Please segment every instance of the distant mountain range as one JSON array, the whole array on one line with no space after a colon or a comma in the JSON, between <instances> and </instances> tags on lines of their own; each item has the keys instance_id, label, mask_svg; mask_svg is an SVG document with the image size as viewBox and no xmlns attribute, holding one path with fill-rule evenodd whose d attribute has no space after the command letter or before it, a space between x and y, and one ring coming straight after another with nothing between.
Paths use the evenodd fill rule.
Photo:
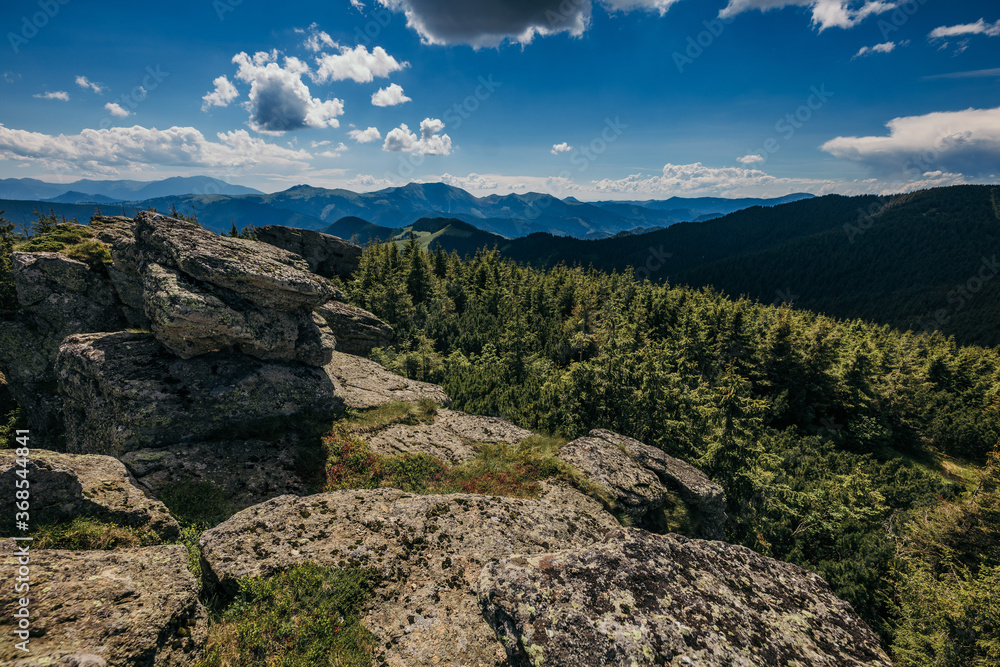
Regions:
<instances>
[{"instance_id":1,"label":"distant mountain range","mask_svg":"<svg viewBox=\"0 0 1000 667\"><path fill-rule=\"evenodd\" d=\"M630 230L668 227L679 222L710 219L754 205L770 206L813 197L802 193L773 199L673 198L661 201L627 202L608 201L582 202L574 198L560 199L547 194L531 193L477 197L464 190L441 183L413 183L366 194L300 185L278 193L266 194L201 176L148 183L129 181L81 181L60 186L30 179L0 180L0 207L17 223L31 222L34 209L53 210L56 214L85 221L99 204L105 214L113 210L130 214L150 206L166 213L176 207L179 212L196 215L207 228L225 232L232 226L276 224L320 230L343 218L359 218L385 229L401 229L423 218L446 217L462 220L481 230L511 239L536 233L583 238L605 238Z\"/></svg>"}]
</instances>

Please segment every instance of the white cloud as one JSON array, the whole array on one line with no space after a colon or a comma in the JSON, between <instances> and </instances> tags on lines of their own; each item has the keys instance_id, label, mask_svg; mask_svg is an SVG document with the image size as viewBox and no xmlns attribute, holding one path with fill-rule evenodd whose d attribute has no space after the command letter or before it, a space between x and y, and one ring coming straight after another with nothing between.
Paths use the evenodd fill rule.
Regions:
<instances>
[{"instance_id":1,"label":"white cloud","mask_svg":"<svg viewBox=\"0 0 1000 667\"><path fill-rule=\"evenodd\" d=\"M123 108L120 104L116 103L105 103L105 109L113 116L120 118L124 118L130 116L131 112Z\"/></svg>"},{"instance_id":2,"label":"white cloud","mask_svg":"<svg viewBox=\"0 0 1000 667\"><path fill-rule=\"evenodd\" d=\"M606 179L594 182L593 187L599 193L622 194L656 197L678 195L726 196L746 196L764 191L783 194L805 191L816 192L830 187L831 182L822 180L778 178L760 170L736 167L712 168L699 163L681 165L665 164L661 175L652 176L634 174L621 179Z\"/></svg>"},{"instance_id":3,"label":"white cloud","mask_svg":"<svg viewBox=\"0 0 1000 667\"><path fill-rule=\"evenodd\" d=\"M47 92L39 94L34 94L33 97L43 99L65 101L69 101L70 97L68 92L62 91L54 91L52 92Z\"/></svg>"},{"instance_id":4,"label":"white cloud","mask_svg":"<svg viewBox=\"0 0 1000 667\"><path fill-rule=\"evenodd\" d=\"M420 125L421 134L419 138L415 133L411 132L405 123L387 133L382 150L390 152L410 152L425 155L450 155L452 146L451 138L446 134L440 134L446 125L439 119L425 118Z\"/></svg>"},{"instance_id":5,"label":"white cloud","mask_svg":"<svg viewBox=\"0 0 1000 667\"><path fill-rule=\"evenodd\" d=\"M350 0L351 5L357 10L363 14L365 7L364 3L360 2L360 0Z\"/></svg>"},{"instance_id":6,"label":"white cloud","mask_svg":"<svg viewBox=\"0 0 1000 667\"><path fill-rule=\"evenodd\" d=\"M295 151L267 143L263 139L251 137L246 129L216 134L217 141L209 141L197 129L190 127L173 127L163 130L138 126L113 128L102 130L86 129L75 135L52 135L8 128L0 123L0 156L6 159L39 161L47 170L73 170L89 174L117 174L119 169L141 169L154 167L205 168L248 168L263 165L285 168L306 166L311 157L307 151Z\"/></svg>"},{"instance_id":7,"label":"white cloud","mask_svg":"<svg viewBox=\"0 0 1000 667\"><path fill-rule=\"evenodd\" d=\"M932 80L936 79L965 78L987 78L1000 77L1000 68L987 69L968 71L950 73L928 76L923 79Z\"/></svg>"},{"instance_id":8,"label":"white cloud","mask_svg":"<svg viewBox=\"0 0 1000 667\"><path fill-rule=\"evenodd\" d=\"M377 141L382 138L379 130L375 127L369 127L364 130L355 129L348 132L349 137L358 143L369 143Z\"/></svg>"},{"instance_id":9,"label":"white cloud","mask_svg":"<svg viewBox=\"0 0 1000 667\"><path fill-rule=\"evenodd\" d=\"M2 75L3 81L7 83L13 83L21 78L21 74L9 71L4 71Z\"/></svg>"},{"instance_id":10,"label":"white cloud","mask_svg":"<svg viewBox=\"0 0 1000 667\"><path fill-rule=\"evenodd\" d=\"M852 58L852 60L857 58L862 57L876 53L881 53L885 54L890 53L898 47L904 47L909 44L909 40L905 40L899 43L891 42L882 43L872 46L866 46L861 48Z\"/></svg>"},{"instance_id":11,"label":"white cloud","mask_svg":"<svg viewBox=\"0 0 1000 667\"><path fill-rule=\"evenodd\" d=\"M344 143L340 142L336 147L328 150L322 151L316 154L317 157L332 158L339 158L343 152L350 150ZM314 142L314 148L318 145L328 145L332 142Z\"/></svg>"},{"instance_id":12,"label":"white cloud","mask_svg":"<svg viewBox=\"0 0 1000 667\"><path fill-rule=\"evenodd\" d=\"M820 32L828 28L835 27L846 29L851 28L870 16L880 14L894 9L901 3L897 1L887 2L876 0L865 1L860 8L854 10L851 6L856 3L851 0L729 0L728 4L719 14L720 18L730 18L747 11L758 10L762 12L792 6L806 7L812 11L812 25L817 26Z\"/></svg>"},{"instance_id":13,"label":"white cloud","mask_svg":"<svg viewBox=\"0 0 1000 667\"><path fill-rule=\"evenodd\" d=\"M383 107L394 106L408 102L413 100L404 94L403 88L397 84L394 83L386 88L379 89L376 93L372 95L371 101L374 106Z\"/></svg>"},{"instance_id":14,"label":"white cloud","mask_svg":"<svg viewBox=\"0 0 1000 667\"><path fill-rule=\"evenodd\" d=\"M348 187L375 189L382 189L394 186L390 179L378 178L369 174L360 174L345 182Z\"/></svg>"},{"instance_id":15,"label":"white cloud","mask_svg":"<svg viewBox=\"0 0 1000 667\"><path fill-rule=\"evenodd\" d=\"M383 78L410 65L407 61L401 63L391 56L381 46L376 46L370 53L364 45L359 45L352 49L340 46L341 54L324 54L316 59L318 69L313 78L318 83L351 79L359 83L372 82L376 76Z\"/></svg>"},{"instance_id":16,"label":"white cloud","mask_svg":"<svg viewBox=\"0 0 1000 667\"><path fill-rule=\"evenodd\" d=\"M308 34L308 36L303 44L303 47L313 52L318 52L326 48L338 48L339 44L327 33L319 29L317 23L312 23L307 30L297 29L294 31L300 34Z\"/></svg>"},{"instance_id":17,"label":"white cloud","mask_svg":"<svg viewBox=\"0 0 1000 667\"><path fill-rule=\"evenodd\" d=\"M737 161L745 165L761 163L765 161L765 159L762 155L756 154L748 154L738 158L737 157Z\"/></svg>"},{"instance_id":18,"label":"white cloud","mask_svg":"<svg viewBox=\"0 0 1000 667\"><path fill-rule=\"evenodd\" d=\"M471 173L466 176L455 176L445 173L439 177L426 182L441 182L451 186L461 188L468 191L490 191L497 190L500 186L497 180L489 176L480 175L475 173Z\"/></svg>"},{"instance_id":19,"label":"white cloud","mask_svg":"<svg viewBox=\"0 0 1000 667\"><path fill-rule=\"evenodd\" d=\"M986 23L982 17L977 22L970 24L966 24L951 26L942 26L935 29L929 33L930 40L943 39L964 35L974 35L979 34L992 37L996 36L1000 36L1000 20L993 23Z\"/></svg>"},{"instance_id":20,"label":"white cloud","mask_svg":"<svg viewBox=\"0 0 1000 667\"><path fill-rule=\"evenodd\" d=\"M506 41L523 44L529 44L535 37L564 33L579 37L589 28L592 12L592 0L480 0L476 2L457 2L453 0L377 0L380 4L394 11L404 13L407 19L407 26L416 31L426 44L467 44L477 48L497 46ZM600 4L611 12L626 12L635 10L656 11L662 15L679 0L601 0Z\"/></svg>"},{"instance_id":21,"label":"white cloud","mask_svg":"<svg viewBox=\"0 0 1000 667\"><path fill-rule=\"evenodd\" d=\"M89 89L98 94L102 93L106 89L103 85L91 81L85 76L80 75L76 77L75 81L78 86L85 89Z\"/></svg>"},{"instance_id":22,"label":"white cloud","mask_svg":"<svg viewBox=\"0 0 1000 667\"><path fill-rule=\"evenodd\" d=\"M284 58L284 68L277 63L278 52L257 52L252 58L243 52L234 56L233 62L239 66L236 78L252 85L246 106L250 113L249 127L259 132L275 134L307 128L339 127L338 117L344 113L343 101L335 98L324 102L313 97L301 77L309 72L308 66L299 59L292 57Z\"/></svg>"},{"instance_id":23,"label":"white cloud","mask_svg":"<svg viewBox=\"0 0 1000 667\"><path fill-rule=\"evenodd\" d=\"M824 143L821 148L835 157L861 163L881 175L913 177L931 171L940 171L974 176L995 175L1000 161L1000 107L992 109L970 109L954 112L937 112L919 116L901 117L890 120L886 125L889 130L889 136L838 137Z\"/></svg>"},{"instance_id":24,"label":"white cloud","mask_svg":"<svg viewBox=\"0 0 1000 667\"><path fill-rule=\"evenodd\" d=\"M552 145L551 153L554 155L571 151L573 147L566 142L561 143Z\"/></svg>"},{"instance_id":25,"label":"white cloud","mask_svg":"<svg viewBox=\"0 0 1000 667\"><path fill-rule=\"evenodd\" d=\"M238 97L239 93L233 84L223 75L213 80L214 90L204 95L201 110L206 111L211 107L215 106L220 107L227 107L234 100Z\"/></svg>"}]
</instances>

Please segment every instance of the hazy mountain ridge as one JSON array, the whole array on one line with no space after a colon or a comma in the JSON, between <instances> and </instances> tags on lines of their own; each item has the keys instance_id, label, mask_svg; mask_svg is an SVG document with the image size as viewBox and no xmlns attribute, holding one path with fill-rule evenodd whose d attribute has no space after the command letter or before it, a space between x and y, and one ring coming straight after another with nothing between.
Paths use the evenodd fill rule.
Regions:
<instances>
[{"instance_id":1,"label":"hazy mountain ridge","mask_svg":"<svg viewBox=\"0 0 1000 667\"><path fill-rule=\"evenodd\" d=\"M8 179L0 182L0 204L17 224L30 222L35 207L85 221L94 211L61 207L93 202L123 208L127 216L149 207L196 215L202 224L215 231L227 231L235 220L239 224L274 224L320 229L346 217L356 217L381 227L399 230L423 218L449 217L462 220L482 230L511 239L537 233L584 238L605 238L637 228L664 227L680 222L720 216L746 206L780 204L789 197L771 200L706 198L640 202L582 202L574 198L559 199L551 195L538 193L475 196L460 188L440 183L414 183L367 193L299 185L277 193L265 194L203 177L146 183L131 181L81 181L71 184L51 184L29 179Z\"/></svg>"}]
</instances>

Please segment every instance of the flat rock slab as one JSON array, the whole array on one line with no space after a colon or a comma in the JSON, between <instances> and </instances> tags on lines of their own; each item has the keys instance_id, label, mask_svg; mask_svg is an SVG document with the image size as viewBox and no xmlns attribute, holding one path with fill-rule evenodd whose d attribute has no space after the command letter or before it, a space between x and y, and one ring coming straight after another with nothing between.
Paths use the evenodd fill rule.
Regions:
<instances>
[{"instance_id":1,"label":"flat rock slab","mask_svg":"<svg viewBox=\"0 0 1000 667\"><path fill-rule=\"evenodd\" d=\"M394 424L378 430L359 434L376 452L391 455L403 453L424 453L451 464L458 463L474 458L477 453L474 443L499 443L515 445L534 434L502 419L472 415L447 409L439 409L432 423Z\"/></svg>"},{"instance_id":2,"label":"flat rock slab","mask_svg":"<svg viewBox=\"0 0 1000 667\"><path fill-rule=\"evenodd\" d=\"M281 495L303 495L307 493L306 485L296 471L296 443L286 441L268 442L257 440L217 441L190 444L177 444L162 448L137 450L123 454L121 460L130 470L139 484L157 496L164 490L186 484L209 483L221 489L235 509L242 509Z\"/></svg>"},{"instance_id":3,"label":"flat rock slab","mask_svg":"<svg viewBox=\"0 0 1000 667\"><path fill-rule=\"evenodd\" d=\"M293 363L267 363L246 355L218 353L183 361L169 352L150 334L122 333L108 334L82 334L66 338L61 348L56 367L66 420L66 445L67 451L121 456L126 451L159 447L182 442L232 438L234 430L251 428L253 424L305 414L331 416L343 407L332 381L322 369Z\"/></svg>"},{"instance_id":4,"label":"flat rock slab","mask_svg":"<svg viewBox=\"0 0 1000 667\"><path fill-rule=\"evenodd\" d=\"M337 300L331 300L314 311L324 320L336 340L336 349L340 352L362 356L367 356L374 348L387 346L392 342L394 335L393 329L387 324L368 311Z\"/></svg>"},{"instance_id":5,"label":"flat rock slab","mask_svg":"<svg viewBox=\"0 0 1000 667\"><path fill-rule=\"evenodd\" d=\"M617 510L625 513L636 523L642 524L650 513L663 508L667 502L668 492L656 475L637 463L618 444L600 437L583 437L566 444L559 452L559 458L574 466L586 475L591 481L600 485L608 491L617 505Z\"/></svg>"},{"instance_id":6,"label":"flat rock slab","mask_svg":"<svg viewBox=\"0 0 1000 667\"><path fill-rule=\"evenodd\" d=\"M444 405L450 405L451 401L440 386L433 384L408 379L391 372L375 362L364 358L334 351L332 360L324 369L336 387L336 393L347 407L358 409L369 409L395 401L416 402L424 397Z\"/></svg>"},{"instance_id":7,"label":"flat rock slab","mask_svg":"<svg viewBox=\"0 0 1000 667\"><path fill-rule=\"evenodd\" d=\"M874 634L846 603L835 596L819 576L793 565L769 559L743 547L619 528L601 543L544 554L508 556L483 568L477 587L484 612L505 647L512 667L551 665L582 667L614 665L731 665L735 667L755 667L759 665L842 666L887 666L891 664Z\"/></svg>"},{"instance_id":8,"label":"flat rock slab","mask_svg":"<svg viewBox=\"0 0 1000 667\"><path fill-rule=\"evenodd\" d=\"M0 664L21 667L48 665L85 665L92 667L127 665L147 665L153 667L189 666L197 661L207 635L207 616L199 601L197 583L187 567L188 553L183 545L170 545L110 551L81 551L41 550L30 553L30 655L14 648L17 596L12 593L0 596ZM16 548L12 539L2 542L3 554L0 565L6 573L15 573L19 565L13 554Z\"/></svg>"},{"instance_id":9,"label":"flat rock slab","mask_svg":"<svg viewBox=\"0 0 1000 667\"><path fill-rule=\"evenodd\" d=\"M376 570L382 578L363 620L380 639L376 655L382 664L397 666L434 665L494 665L502 663L505 654L490 626L484 621L474 589L484 563L514 553L533 553L592 543L608 532L606 521L548 501L457 494L418 496L391 489L331 492L304 497L281 497L247 509L202 535L201 544L205 584L212 589L232 593L240 577L270 574L307 561L329 566L355 565Z\"/></svg>"},{"instance_id":10,"label":"flat rock slab","mask_svg":"<svg viewBox=\"0 0 1000 667\"><path fill-rule=\"evenodd\" d=\"M601 438L624 449L635 462L654 473L666 487L676 491L692 513L696 526L696 533L693 537L724 540L726 523L728 522L726 500L722 487L708 478L702 471L686 462L668 455L661 450L631 438L603 429L596 429L589 432L590 437Z\"/></svg>"},{"instance_id":11,"label":"flat rock slab","mask_svg":"<svg viewBox=\"0 0 1000 667\"><path fill-rule=\"evenodd\" d=\"M29 485L31 523L64 522L79 517L89 517L137 528L147 528L156 532L166 539L177 538L180 533L179 525L162 503L145 495L135 483L122 463L114 458L107 456L66 454L32 448L25 468L20 467L14 450L0 450L0 488L9 489L8 498L4 500L4 523L14 520L14 483L27 478ZM26 475L18 476L18 470L27 470ZM12 530L13 526L4 525L4 529Z\"/></svg>"}]
</instances>

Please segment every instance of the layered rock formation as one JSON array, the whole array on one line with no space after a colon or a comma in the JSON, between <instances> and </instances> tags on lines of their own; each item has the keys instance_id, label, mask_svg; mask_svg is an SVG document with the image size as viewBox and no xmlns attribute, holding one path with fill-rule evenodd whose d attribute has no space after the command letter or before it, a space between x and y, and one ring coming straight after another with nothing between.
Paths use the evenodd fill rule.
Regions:
<instances>
[{"instance_id":1,"label":"layered rock formation","mask_svg":"<svg viewBox=\"0 0 1000 667\"><path fill-rule=\"evenodd\" d=\"M303 257L313 272L328 278L338 277L349 278L359 267L362 250L358 245L330 235L309 230L292 228L276 225L268 225L254 228L253 235L257 240L289 251Z\"/></svg>"}]
</instances>

